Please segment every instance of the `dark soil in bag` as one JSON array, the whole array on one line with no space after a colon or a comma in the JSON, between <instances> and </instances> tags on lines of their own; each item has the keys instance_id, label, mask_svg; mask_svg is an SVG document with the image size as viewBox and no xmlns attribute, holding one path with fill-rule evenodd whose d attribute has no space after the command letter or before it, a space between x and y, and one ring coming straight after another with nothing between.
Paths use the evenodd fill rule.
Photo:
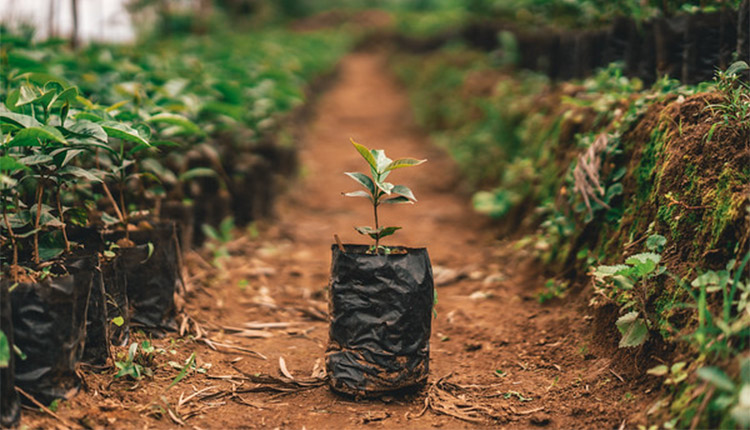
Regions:
<instances>
[{"instance_id":1,"label":"dark soil in bag","mask_svg":"<svg viewBox=\"0 0 750 430\"><path fill-rule=\"evenodd\" d=\"M80 386L80 380L76 374L76 366L82 357L86 336L86 323L87 307L95 272L96 262L94 256L69 258L65 264L68 274L57 276L50 276L36 283L19 283L10 295L13 318L14 336L15 343L28 358L16 361L15 383L45 405L58 398L68 398L77 392Z\"/></svg>"},{"instance_id":2,"label":"dark soil in bag","mask_svg":"<svg viewBox=\"0 0 750 430\"><path fill-rule=\"evenodd\" d=\"M406 248L407 254L367 255L368 246L346 245L344 254L335 246L331 247L333 252L330 287L330 319L329 341L326 353L326 363L332 389L349 395L365 396L420 386L426 381L429 370L429 343L434 295L432 271L427 250Z\"/></svg>"},{"instance_id":3,"label":"dark soil in bag","mask_svg":"<svg viewBox=\"0 0 750 430\"><path fill-rule=\"evenodd\" d=\"M130 320L147 328L176 330L175 318L176 314L174 295L181 287L178 245L175 226L172 222L159 223L152 229L130 232L130 238L137 246L119 249L119 260L126 279L128 303L131 309ZM112 235L112 240L124 235L123 231Z\"/></svg>"},{"instance_id":4,"label":"dark soil in bag","mask_svg":"<svg viewBox=\"0 0 750 430\"><path fill-rule=\"evenodd\" d=\"M10 349L10 359L7 367L0 369L0 427L14 427L17 423L20 417L20 404L17 392L15 390L14 376L16 355L13 351L13 325L10 300L8 289L11 283L4 281L0 281L0 329L6 336L8 340Z\"/></svg>"}]
</instances>

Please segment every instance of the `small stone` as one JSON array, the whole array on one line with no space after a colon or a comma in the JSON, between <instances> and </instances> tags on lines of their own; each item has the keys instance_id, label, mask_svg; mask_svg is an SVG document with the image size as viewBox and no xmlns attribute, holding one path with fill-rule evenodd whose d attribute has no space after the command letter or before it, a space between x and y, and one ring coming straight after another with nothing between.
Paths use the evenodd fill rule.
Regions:
<instances>
[{"instance_id":1,"label":"small stone","mask_svg":"<svg viewBox=\"0 0 750 430\"><path fill-rule=\"evenodd\" d=\"M530 420L531 424L538 426L544 426L548 425L551 421L550 417L548 414L544 413L539 413L530 417Z\"/></svg>"}]
</instances>

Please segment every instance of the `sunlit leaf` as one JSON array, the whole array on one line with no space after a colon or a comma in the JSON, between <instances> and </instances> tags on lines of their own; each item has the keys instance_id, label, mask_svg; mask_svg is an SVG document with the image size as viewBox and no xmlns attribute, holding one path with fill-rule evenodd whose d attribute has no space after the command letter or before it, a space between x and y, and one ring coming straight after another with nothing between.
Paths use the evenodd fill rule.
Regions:
<instances>
[{"instance_id":1,"label":"sunlit leaf","mask_svg":"<svg viewBox=\"0 0 750 430\"><path fill-rule=\"evenodd\" d=\"M392 161L385 169L385 171L390 171L395 169L419 165L427 161L426 159L419 160L412 158L403 158Z\"/></svg>"},{"instance_id":2,"label":"sunlit leaf","mask_svg":"<svg viewBox=\"0 0 750 430\"><path fill-rule=\"evenodd\" d=\"M356 142L352 139L350 139L351 142L360 154L370 166L370 167L377 170L377 164L375 159L373 155L368 148Z\"/></svg>"},{"instance_id":3,"label":"sunlit leaf","mask_svg":"<svg viewBox=\"0 0 750 430\"><path fill-rule=\"evenodd\" d=\"M34 126L25 128L19 131L9 143L7 147L35 146L39 146L46 142L57 142L63 144L67 144L66 140L60 132L60 131L53 127L44 125L38 127Z\"/></svg>"},{"instance_id":4,"label":"sunlit leaf","mask_svg":"<svg viewBox=\"0 0 750 430\"><path fill-rule=\"evenodd\" d=\"M100 123L101 127L104 129L108 136L117 138L143 145L149 146L149 144L138 132L138 131L126 124L112 121L105 121Z\"/></svg>"}]
</instances>

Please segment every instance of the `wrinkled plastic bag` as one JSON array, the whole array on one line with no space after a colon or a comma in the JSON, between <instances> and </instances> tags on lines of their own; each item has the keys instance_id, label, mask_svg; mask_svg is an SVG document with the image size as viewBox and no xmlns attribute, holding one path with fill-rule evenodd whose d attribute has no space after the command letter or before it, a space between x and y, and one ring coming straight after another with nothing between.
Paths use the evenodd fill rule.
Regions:
<instances>
[{"instance_id":1,"label":"wrinkled plastic bag","mask_svg":"<svg viewBox=\"0 0 750 430\"><path fill-rule=\"evenodd\" d=\"M4 280L0 282L0 329L7 336L10 353L10 359L7 367L0 368L0 427L4 428L9 427L13 427L17 424L20 417L20 404L19 399L14 387L14 376L16 355L13 350L13 329L11 307L8 290L10 283Z\"/></svg>"},{"instance_id":2,"label":"wrinkled plastic bag","mask_svg":"<svg viewBox=\"0 0 750 430\"><path fill-rule=\"evenodd\" d=\"M69 258L65 264L68 274L59 276L49 276L37 283L18 283L10 295L13 319L14 337L15 343L26 356L25 360L16 360L15 383L45 405L59 398L69 398L77 392L80 387L80 380L76 373L76 365L81 361L86 335L86 321L88 300L92 286L96 262L94 256Z\"/></svg>"},{"instance_id":3,"label":"wrinkled plastic bag","mask_svg":"<svg viewBox=\"0 0 750 430\"><path fill-rule=\"evenodd\" d=\"M429 343L434 295L432 270L427 250L406 248L407 254L373 255L364 254L368 247L359 245L346 245L346 254L333 245L330 290L330 318L329 341L326 353L326 363L332 389L349 395L368 396L422 385L426 381L429 370Z\"/></svg>"}]
</instances>

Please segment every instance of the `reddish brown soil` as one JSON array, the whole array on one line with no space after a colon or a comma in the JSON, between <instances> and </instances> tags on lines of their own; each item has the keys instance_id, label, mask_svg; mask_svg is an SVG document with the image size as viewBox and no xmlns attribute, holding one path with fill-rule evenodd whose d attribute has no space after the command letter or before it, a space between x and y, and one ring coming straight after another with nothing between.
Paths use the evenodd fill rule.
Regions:
<instances>
[{"instance_id":1,"label":"reddish brown soil","mask_svg":"<svg viewBox=\"0 0 750 430\"><path fill-rule=\"evenodd\" d=\"M320 100L301 144L302 173L277 208L278 219L260 227L260 235L238 230L236 240L226 245L232 256L221 261L222 271L211 267L211 252L188 255L191 291L185 309L213 341L245 347L266 356L265 360L236 350L214 351L194 336L180 338L175 335L153 341L159 349L154 361L155 377L138 380L113 379L113 369L100 374L85 372L87 390L59 406L58 415L68 421L94 428L175 428L180 417L188 429L261 428L325 429L336 428L471 428L476 427L629 428L644 420L645 411L654 400L653 383L640 377L644 370L635 356L616 350L617 336L611 331L593 330L598 322L612 323L611 318L586 306L586 297L571 296L542 305L535 298L545 281L537 264L510 242L497 242L485 220L472 212L468 199L456 191L458 179L451 161L414 126L406 97L385 70L382 56L358 52L343 60L338 81ZM385 148L391 157L410 156L430 159L424 166L394 172L392 179L411 186L420 202L414 205L385 208L382 224L405 227L385 243L428 247L438 283L439 301L433 327L429 385L448 375L458 403L469 404L486 416L474 424L429 410L420 416L428 389L404 396L387 396L377 400L355 401L332 393L326 386L288 393L242 392L257 385L243 378L243 374L279 375L279 357L295 377L307 377L322 360L327 339L326 294L332 236L337 232L345 243L362 241L351 226L372 224L366 201L346 198L339 193L357 188L342 172L360 170L364 164L348 142L349 136L370 147ZM195 351L199 366L211 365L205 374L192 373L170 389L166 389L179 371L166 363L172 361L183 363ZM288 327L246 333L264 338L234 336L227 327L240 327L249 322L288 322ZM62 423L40 412L25 410L22 424L35 428L54 428ZM204 392L179 406L180 399L205 388ZM175 411L172 419L165 410L167 403Z\"/></svg>"}]
</instances>

